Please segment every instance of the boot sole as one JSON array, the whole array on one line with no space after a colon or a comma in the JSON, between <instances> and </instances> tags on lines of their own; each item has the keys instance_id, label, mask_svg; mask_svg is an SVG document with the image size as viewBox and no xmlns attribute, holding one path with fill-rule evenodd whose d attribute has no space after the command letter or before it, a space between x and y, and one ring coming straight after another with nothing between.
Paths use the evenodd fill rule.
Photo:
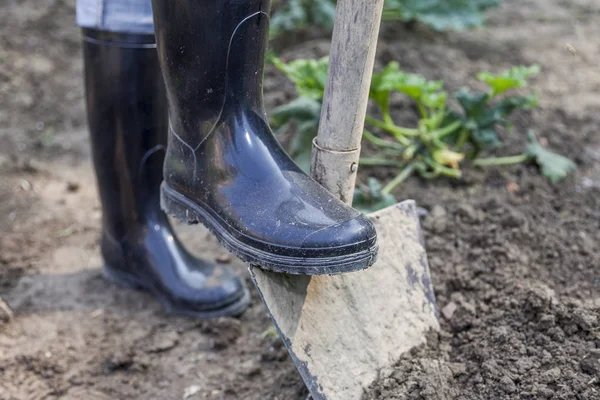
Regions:
<instances>
[{"instance_id":1,"label":"boot sole","mask_svg":"<svg viewBox=\"0 0 600 400\"><path fill-rule=\"evenodd\" d=\"M366 250L360 252L342 256L311 258L293 257L278 255L254 248L236 238L219 224L213 216L196 203L171 188L164 181L161 185L161 207L165 212L178 220L188 224L202 223L214 234L223 246L238 258L254 266L275 272L299 275L334 275L367 269L376 261L378 248L377 244Z\"/></svg>"},{"instance_id":2,"label":"boot sole","mask_svg":"<svg viewBox=\"0 0 600 400\"><path fill-rule=\"evenodd\" d=\"M241 315L248 308L250 301L250 294L247 288L244 287L244 291L243 296L233 302L223 304L222 306L218 306L214 309L200 310L194 310L173 305L163 293L155 288L151 283L145 282L137 276L116 269L106 264L103 270L105 279L121 287L128 289L144 290L151 293L161 303L168 313L201 319L210 319L222 317L236 317Z\"/></svg>"}]
</instances>

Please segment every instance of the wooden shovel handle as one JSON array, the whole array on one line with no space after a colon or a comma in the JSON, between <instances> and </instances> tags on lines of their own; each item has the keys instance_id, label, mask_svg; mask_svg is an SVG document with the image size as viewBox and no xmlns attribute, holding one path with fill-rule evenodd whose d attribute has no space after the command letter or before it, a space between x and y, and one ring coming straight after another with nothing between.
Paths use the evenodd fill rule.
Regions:
<instances>
[{"instance_id":1,"label":"wooden shovel handle","mask_svg":"<svg viewBox=\"0 0 600 400\"><path fill-rule=\"evenodd\" d=\"M351 205L356 179L361 141L375 56L384 0L338 0L331 46L328 75L321 115L318 135L313 142L311 171L313 176L318 182L343 201Z\"/></svg>"}]
</instances>

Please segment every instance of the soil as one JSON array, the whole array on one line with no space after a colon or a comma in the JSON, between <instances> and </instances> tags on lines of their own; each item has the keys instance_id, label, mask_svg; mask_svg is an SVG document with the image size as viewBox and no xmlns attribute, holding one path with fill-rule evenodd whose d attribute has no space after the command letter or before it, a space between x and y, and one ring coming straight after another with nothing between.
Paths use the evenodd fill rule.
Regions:
<instances>
[{"instance_id":1,"label":"soil","mask_svg":"<svg viewBox=\"0 0 600 400\"><path fill-rule=\"evenodd\" d=\"M517 115L512 133L507 132L505 154L520 152L527 129L533 129L547 145L577 162L578 171L561 184L551 185L530 165L480 170L468 166L462 180L409 180L395 192L399 198L414 198L427 212L422 221L440 314L441 332L429 334L428 342L383 371L365 395L366 399L600 399L600 134L600 88L599 5L593 0L505 0L502 7L491 12L487 28L469 32L438 34L420 26L385 26L378 52L378 66L397 59L405 69L446 81L449 89L478 84L473 77L480 70L496 71L517 64L541 64L544 72L534 81L540 97L539 109ZM272 326L254 290L252 306L240 319L227 318L204 322L166 315L158 303L145 293L117 288L102 279L98 242L101 215L89 155L82 88L79 34L74 24L74 0L11 0L0 3L0 208L0 308L0 399L306 399L307 393L281 342L268 333ZM326 34L311 32L272 43L283 58L325 56L329 45ZM189 247L207 259L228 259L211 235L197 227L177 226ZM271 68L267 69L265 87L268 109L294 97L293 86ZM394 116L406 126L414 121L414 113L401 98L394 101ZM361 171L362 180L372 173L384 180L394 175L392 170ZM232 258L231 264L248 280L244 266Z\"/></svg>"}]
</instances>

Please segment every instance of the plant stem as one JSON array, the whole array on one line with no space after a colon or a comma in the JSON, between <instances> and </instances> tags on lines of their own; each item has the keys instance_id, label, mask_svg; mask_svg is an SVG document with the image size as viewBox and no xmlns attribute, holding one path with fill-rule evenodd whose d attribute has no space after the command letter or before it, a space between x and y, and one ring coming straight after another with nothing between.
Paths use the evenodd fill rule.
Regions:
<instances>
[{"instance_id":1,"label":"plant stem","mask_svg":"<svg viewBox=\"0 0 600 400\"><path fill-rule=\"evenodd\" d=\"M363 131L363 138L375 145L379 147L384 147L402 151L404 150L404 146L397 144L397 143L384 140L376 136L367 130L365 128Z\"/></svg>"},{"instance_id":2,"label":"plant stem","mask_svg":"<svg viewBox=\"0 0 600 400\"><path fill-rule=\"evenodd\" d=\"M460 131L456 146L456 148L458 152L462 152L464 145L465 145L468 138L468 133L469 133L467 129L464 128Z\"/></svg>"},{"instance_id":3,"label":"plant stem","mask_svg":"<svg viewBox=\"0 0 600 400\"><path fill-rule=\"evenodd\" d=\"M383 113L383 121L389 126L395 126L395 124L387 108Z\"/></svg>"},{"instance_id":4,"label":"plant stem","mask_svg":"<svg viewBox=\"0 0 600 400\"><path fill-rule=\"evenodd\" d=\"M425 159L425 163L431 168L432 168L437 175L441 175L453 178L461 178L462 174L461 170L445 166L433 160L429 159Z\"/></svg>"},{"instance_id":5,"label":"plant stem","mask_svg":"<svg viewBox=\"0 0 600 400\"><path fill-rule=\"evenodd\" d=\"M519 155L503 157L495 157L475 159L473 162L474 165L479 166L496 166L517 164L526 161L530 158L529 154L524 153Z\"/></svg>"},{"instance_id":6,"label":"plant stem","mask_svg":"<svg viewBox=\"0 0 600 400\"><path fill-rule=\"evenodd\" d=\"M455 122L443 128L438 130L436 133L438 139L441 139L446 136L455 132L458 128L462 126L462 121L455 121Z\"/></svg>"},{"instance_id":7,"label":"plant stem","mask_svg":"<svg viewBox=\"0 0 600 400\"><path fill-rule=\"evenodd\" d=\"M401 165L399 162L379 157L361 157L359 160L359 165L362 166L383 166L400 167Z\"/></svg>"},{"instance_id":8,"label":"plant stem","mask_svg":"<svg viewBox=\"0 0 600 400\"><path fill-rule=\"evenodd\" d=\"M428 116L427 112L425 108L420 102L421 101L416 101L417 106L422 119L427 119L428 117Z\"/></svg>"},{"instance_id":9,"label":"plant stem","mask_svg":"<svg viewBox=\"0 0 600 400\"><path fill-rule=\"evenodd\" d=\"M390 194L396 186L397 186L407 179L413 172L415 168L414 163L410 163L391 181L382 189L381 193L385 195L386 194Z\"/></svg>"},{"instance_id":10,"label":"plant stem","mask_svg":"<svg viewBox=\"0 0 600 400\"><path fill-rule=\"evenodd\" d=\"M398 126L381 121L369 116L366 116L365 121L370 124L376 127L384 130L394 135L399 142L401 140L397 137L402 136L415 137L419 135L419 131L416 129L403 128Z\"/></svg>"}]
</instances>

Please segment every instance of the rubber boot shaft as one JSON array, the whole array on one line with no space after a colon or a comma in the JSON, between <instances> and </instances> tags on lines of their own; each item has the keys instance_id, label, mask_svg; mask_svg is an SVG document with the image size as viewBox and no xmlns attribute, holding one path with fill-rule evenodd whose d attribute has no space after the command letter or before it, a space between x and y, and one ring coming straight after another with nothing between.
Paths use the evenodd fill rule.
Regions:
<instances>
[{"instance_id":1,"label":"rubber boot shaft","mask_svg":"<svg viewBox=\"0 0 600 400\"><path fill-rule=\"evenodd\" d=\"M158 66L153 35L121 34L84 29L84 54L86 69L85 78L87 110L93 159L103 211L103 228L115 240L122 240L131 229L149 218L157 219L160 212L157 202L149 198L158 193L149 189L161 184L162 177L161 164L164 158L165 134L168 130L165 87Z\"/></svg>"},{"instance_id":2,"label":"rubber boot shaft","mask_svg":"<svg viewBox=\"0 0 600 400\"><path fill-rule=\"evenodd\" d=\"M264 0L153 0L153 6L159 56L167 88L170 123L169 143L165 162L161 201L164 209L172 215L190 223L202 222L216 235L225 247L244 260L273 271L300 274L331 274L363 269L374 263L377 252L376 235L373 225L367 218L338 200L303 172L284 151L270 129L263 105L263 75L265 50L267 45L269 2Z\"/></svg>"},{"instance_id":3,"label":"rubber boot shaft","mask_svg":"<svg viewBox=\"0 0 600 400\"><path fill-rule=\"evenodd\" d=\"M187 0L154 0L153 5L156 35L169 101L169 114L172 128L188 144L195 147L214 129L220 117L224 116L234 104L225 104L226 96L229 101L243 101L246 106L264 114L262 107L262 83L270 4L269 0L211 0L207 1Z\"/></svg>"},{"instance_id":4,"label":"rubber boot shaft","mask_svg":"<svg viewBox=\"0 0 600 400\"><path fill-rule=\"evenodd\" d=\"M87 111L93 159L103 213L103 234L101 248L106 264L105 272L110 279L127 286L144 288L152 292L172 311L202 317L239 314L247 304L247 291L233 273L222 266L218 266L199 260L187 252L174 235L169 221L160 208L160 187L168 130L167 106L165 88L161 75L153 35L122 34L83 29L83 39Z\"/></svg>"}]
</instances>

